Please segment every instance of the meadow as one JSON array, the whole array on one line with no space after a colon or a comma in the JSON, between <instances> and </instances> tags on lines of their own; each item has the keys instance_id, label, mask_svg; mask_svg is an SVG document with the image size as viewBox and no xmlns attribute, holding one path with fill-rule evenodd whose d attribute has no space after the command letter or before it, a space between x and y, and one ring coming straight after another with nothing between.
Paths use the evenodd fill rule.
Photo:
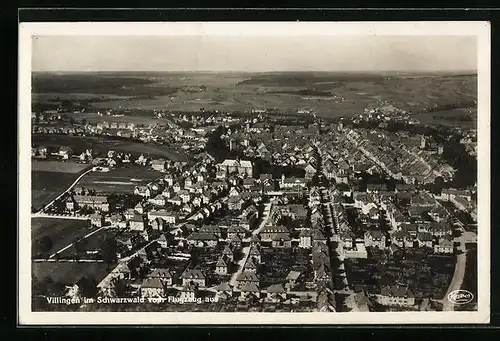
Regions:
<instances>
[{"instance_id":1,"label":"meadow","mask_svg":"<svg viewBox=\"0 0 500 341\"><path fill-rule=\"evenodd\" d=\"M89 226L89 222L84 220L59 219L53 218L32 218L31 223L32 251L32 258L37 258L44 255L50 255L75 241L76 239L84 236L95 229ZM40 248L37 242L47 235L52 240L52 246L49 251L44 254Z\"/></svg>"},{"instance_id":2,"label":"meadow","mask_svg":"<svg viewBox=\"0 0 500 341\"><path fill-rule=\"evenodd\" d=\"M112 270L113 266L105 263L91 263L47 262L32 262L32 277L41 281L47 277L51 278L55 282L61 283L67 285L74 285L81 277L85 276L92 279L97 283L98 283Z\"/></svg>"},{"instance_id":3,"label":"meadow","mask_svg":"<svg viewBox=\"0 0 500 341\"><path fill-rule=\"evenodd\" d=\"M102 193L132 193L135 187L141 185L145 185L162 175L161 173L141 166L131 165L112 169L108 172L92 172L87 174L78 182L77 186L95 190Z\"/></svg>"},{"instance_id":4,"label":"meadow","mask_svg":"<svg viewBox=\"0 0 500 341\"><path fill-rule=\"evenodd\" d=\"M31 184L31 194L32 198L31 203L32 209L36 211L38 210L56 198L63 192L77 179L79 175L90 166L86 165L74 163L64 163L56 161L32 161Z\"/></svg>"}]
</instances>

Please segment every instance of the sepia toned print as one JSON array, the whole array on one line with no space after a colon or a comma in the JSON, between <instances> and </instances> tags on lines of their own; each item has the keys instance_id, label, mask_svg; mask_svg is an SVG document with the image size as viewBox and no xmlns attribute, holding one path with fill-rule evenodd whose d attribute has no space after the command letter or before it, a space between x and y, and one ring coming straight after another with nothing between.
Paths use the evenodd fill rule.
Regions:
<instances>
[{"instance_id":1,"label":"sepia toned print","mask_svg":"<svg viewBox=\"0 0 500 341\"><path fill-rule=\"evenodd\" d=\"M146 24L95 24L91 29L83 24L25 24L20 49L20 118L21 159L20 182L20 308L28 323L79 324L92 323L133 324L141 322L156 324L340 323L429 322L438 323L489 322L489 167L489 153L489 27L483 23L456 23L450 25L390 23L315 23L203 23L202 27L185 23ZM120 312L134 312L128 319Z\"/></svg>"}]
</instances>

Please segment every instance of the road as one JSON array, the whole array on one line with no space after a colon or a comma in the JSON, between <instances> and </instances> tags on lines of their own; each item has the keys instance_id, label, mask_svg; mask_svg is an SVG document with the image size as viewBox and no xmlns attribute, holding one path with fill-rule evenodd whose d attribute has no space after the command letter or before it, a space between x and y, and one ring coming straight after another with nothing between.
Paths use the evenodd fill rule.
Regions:
<instances>
[{"instance_id":1,"label":"road","mask_svg":"<svg viewBox=\"0 0 500 341\"><path fill-rule=\"evenodd\" d=\"M78 182L81 178L90 172L92 172L92 168L90 168L79 176L68 188L57 197L50 202L42 208L36 212L34 213L42 212L52 205L53 203L59 199L64 195L70 191Z\"/></svg>"},{"instance_id":2,"label":"road","mask_svg":"<svg viewBox=\"0 0 500 341\"><path fill-rule=\"evenodd\" d=\"M238 270L230 277L229 285L235 288L238 276L242 273L243 267L246 263L249 256L250 246L248 246L241 249L244 255L241 260L237 263L238 265ZM272 203L265 203L264 208L262 220L258 228L252 231L252 237L259 234L262 229L268 224L269 216L271 211Z\"/></svg>"},{"instance_id":3,"label":"road","mask_svg":"<svg viewBox=\"0 0 500 341\"><path fill-rule=\"evenodd\" d=\"M91 218L87 216L81 216L61 215L55 215L43 213L39 211L40 212L34 213L32 213L31 216L33 218L43 218L60 219L79 220L88 220Z\"/></svg>"},{"instance_id":4,"label":"road","mask_svg":"<svg viewBox=\"0 0 500 341\"><path fill-rule=\"evenodd\" d=\"M460 289L462 285L465 273L466 265L466 259L467 251L465 245L465 235L463 232L459 237L455 238L455 242L460 242L460 246L457 251L462 252L456 256L456 263L454 273L446 294L440 302L443 304L443 311L453 311L455 306L447 299L449 293L456 290Z\"/></svg>"},{"instance_id":5,"label":"road","mask_svg":"<svg viewBox=\"0 0 500 341\"><path fill-rule=\"evenodd\" d=\"M74 245L74 243L70 243L70 244L50 255L49 259L51 259L53 258L58 254L66 250L72 246ZM85 239L98 232L105 228L106 227L102 227L94 231L89 233L82 238L83 239Z\"/></svg>"}]
</instances>

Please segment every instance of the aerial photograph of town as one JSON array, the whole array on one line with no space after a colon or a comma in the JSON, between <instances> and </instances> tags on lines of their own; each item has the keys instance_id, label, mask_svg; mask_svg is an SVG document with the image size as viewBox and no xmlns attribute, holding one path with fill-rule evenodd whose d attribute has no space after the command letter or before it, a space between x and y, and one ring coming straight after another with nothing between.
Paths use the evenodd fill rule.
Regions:
<instances>
[{"instance_id":1,"label":"aerial photograph of town","mask_svg":"<svg viewBox=\"0 0 500 341\"><path fill-rule=\"evenodd\" d=\"M308 39L292 37L208 37L197 39L178 37L39 36L32 40L31 113L31 306L34 312L401 312L478 311L477 238L477 144L478 88L476 36L312 37Z\"/></svg>"}]
</instances>

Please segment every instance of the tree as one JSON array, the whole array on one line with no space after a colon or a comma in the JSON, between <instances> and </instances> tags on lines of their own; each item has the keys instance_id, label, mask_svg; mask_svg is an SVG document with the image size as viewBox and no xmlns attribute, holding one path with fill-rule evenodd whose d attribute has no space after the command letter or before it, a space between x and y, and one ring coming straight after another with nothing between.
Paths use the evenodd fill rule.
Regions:
<instances>
[{"instance_id":1,"label":"tree","mask_svg":"<svg viewBox=\"0 0 500 341\"><path fill-rule=\"evenodd\" d=\"M84 276L78 282L78 284L79 292L82 297L89 298L94 297L97 293L98 292L97 288L97 284L94 280L94 279Z\"/></svg>"},{"instance_id":2,"label":"tree","mask_svg":"<svg viewBox=\"0 0 500 341\"><path fill-rule=\"evenodd\" d=\"M74 246L77 254L81 253L85 251L85 248L88 243L88 240L84 238L80 238L76 240L75 239Z\"/></svg>"},{"instance_id":3,"label":"tree","mask_svg":"<svg viewBox=\"0 0 500 341\"><path fill-rule=\"evenodd\" d=\"M53 245L53 243L50 237L49 236L45 236L40 239L39 239L37 243L39 248L41 252L45 253L49 252Z\"/></svg>"},{"instance_id":4,"label":"tree","mask_svg":"<svg viewBox=\"0 0 500 341\"><path fill-rule=\"evenodd\" d=\"M114 296L117 297L129 297L130 295L130 286L128 285L126 280L122 279L116 279L113 284L114 284Z\"/></svg>"},{"instance_id":5,"label":"tree","mask_svg":"<svg viewBox=\"0 0 500 341\"><path fill-rule=\"evenodd\" d=\"M101 245L101 251L102 259L107 263L113 263L116 261L117 257L117 253L118 249L116 241L113 235L109 233L107 233Z\"/></svg>"}]
</instances>

